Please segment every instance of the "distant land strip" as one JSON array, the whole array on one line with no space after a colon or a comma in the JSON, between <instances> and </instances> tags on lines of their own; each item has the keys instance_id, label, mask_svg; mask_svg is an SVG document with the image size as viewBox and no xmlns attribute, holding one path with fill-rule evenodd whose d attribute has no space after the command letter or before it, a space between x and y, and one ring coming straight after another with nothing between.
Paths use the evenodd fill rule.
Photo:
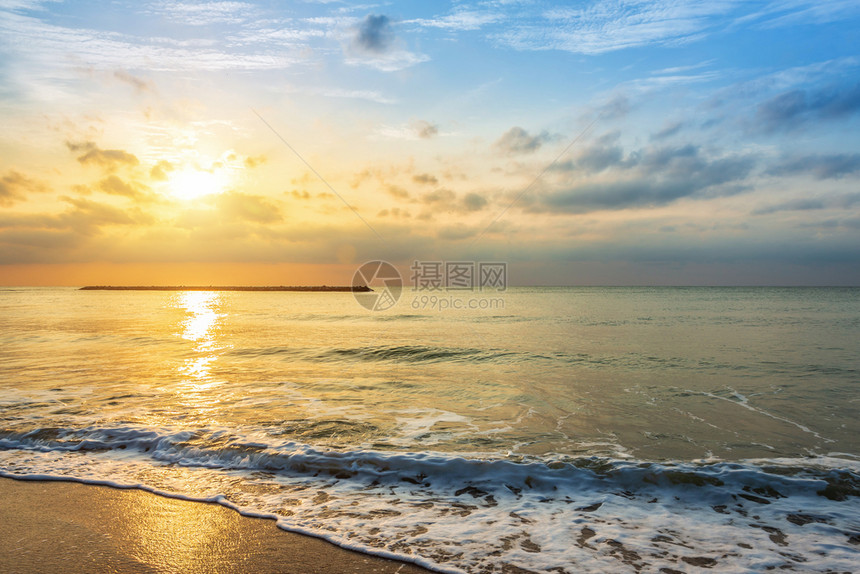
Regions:
<instances>
[{"instance_id":1,"label":"distant land strip","mask_svg":"<svg viewBox=\"0 0 860 574\"><path fill-rule=\"evenodd\" d=\"M79 290L126 291L238 291L271 292L366 292L374 291L369 287L364 285L352 286L332 286L323 285L319 286L84 286Z\"/></svg>"}]
</instances>

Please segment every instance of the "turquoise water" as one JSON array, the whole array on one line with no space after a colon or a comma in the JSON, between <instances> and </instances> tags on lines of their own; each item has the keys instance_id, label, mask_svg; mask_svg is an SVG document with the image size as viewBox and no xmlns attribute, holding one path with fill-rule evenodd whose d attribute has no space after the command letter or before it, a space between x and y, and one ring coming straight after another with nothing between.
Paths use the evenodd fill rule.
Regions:
<instances>
[{"instance_id":1,"label":"turquoise water","mask_svg":"<svg viewBox=\"0 0 860 574\"><path fill-rule=\"evenodd\" d=\"M245 511L275 515L282 527L320 535L347 546L408 559L445 571L499 571L507 565L534 571L685 568L708 563L734 569L790 566L805 570L849 569L857 561L860 369L860 288L516 288L492 295L495 304L469 310L422 307L419 293L405 292L397 306L385 312L367 311L347 293L168 292L83 292L68 288L0 289L0 470L12 476L63 477L145 487L195 498L215 498ZM444 295L465 302L483 294Z\"/></svg>"}]
</instances>

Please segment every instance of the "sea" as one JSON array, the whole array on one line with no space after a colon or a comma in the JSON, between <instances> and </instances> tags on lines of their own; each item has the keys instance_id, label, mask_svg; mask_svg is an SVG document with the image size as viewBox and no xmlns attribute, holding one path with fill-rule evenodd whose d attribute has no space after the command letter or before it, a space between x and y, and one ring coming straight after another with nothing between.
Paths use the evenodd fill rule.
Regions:
<instances>
[{"instance_id":1,"label":"sea","mask_svg":"<svg viewBox=\"0 0 860 574\"><path fill-rule=\"evenodd\" d=\"M64 288L0 288L0 476L26 479L63 480L141 488L165 495L224 504L247 515L275 517L281 528L320 537L347 548L408 561L439 571L456 573L746 571L846 572L860 570L860 288L509 288L502 293L443 293L437 301L407 289L391 309L371 311L348 292L95 291Z\"/></svg>"}]
</instances>

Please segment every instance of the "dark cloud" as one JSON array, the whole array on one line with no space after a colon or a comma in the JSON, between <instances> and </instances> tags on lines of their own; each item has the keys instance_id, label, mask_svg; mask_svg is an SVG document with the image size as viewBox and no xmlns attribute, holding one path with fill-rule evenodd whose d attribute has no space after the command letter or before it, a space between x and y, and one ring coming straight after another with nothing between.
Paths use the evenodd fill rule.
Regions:
<instances>
[{"instance_id":1,"label":"dark cloud","mask_svg":"<svg viewBox=\"0 0 860 574\"><path fill-rule=\"evenodd\" d=\"M152 200L153 198L146 186L135 182L126 182L115 175L111 175L97 182L96 188L107 194L121 196L140 201L143 200Z\"/></svg>"},{"instance_id":2,"label":"dark cloud","mask_svg":"<svg viewBox=\"0 0 860 574\"><path fill-rule=\"evenodd\" d=\"M619 178L612 181L574 181L558 190L549 192L534 198L526 207L526 211L543 212L581 213L600 210L615 210L665 205L685 197L710 197L734 194L743 189L741 182L751 173L756 161L751 157L738 156L711 160L703 156L697 146L647 148L630 154L626 159L617 162L616 174Z\"/></svg>"},{"instance_id":3,"label":"dark cloud","mask_svg":"<svg viewBox=\"0 0 860 574\"><path fill-rule=\"evenodd\" d=\"M510 155L532 153L536 151L545 143L557 139L557 136L554 136L545 131L533 136L521 127L515 126L506 132L495 142L494 146L503 153Z\"/></svg>"},{"instance_id":4,"label":"dark cloud","mask_svg":"<svg viewBox=\"0 0 860 574\"><path fill-rule=\"evenodd\" d=\"M419 174L413 175L412 180L416 183L430 185L434 185L438 184L438 180L434 175L423 173L425 174Z\"/></svg>"},{"instance_id":5,"label":"dark cloud","mask_svg":"<svg viewBox=\"0 0 860 574\"><path fill-rule=\"evenodd\" d=\"M409 199L409 192L401 187L394 185L388 185L386 189L389 194L396 198L401 199Z\"/></svg>"},{"instance_id":6,"label":"dark cloud","mask_svg":"<svg viewBox=\"0 0 860 574\"><path fill-rule=\"evenodd\" d=\"M629 98L619 93L603 104L597 109L598 115L601 119L606 120L620 119L626 117L630 112L632 108Z\"/></svg>"},{"instance_id":7,"label":"dark cloud","mask_svg":"<svg viewBox=\"0 0 860 574\"><path fill-rule=\"evenodd\" d=\"M475 193L467 193L464 197L462 202L464 207L467 211L478 211L484 208L488 203L485 197L479 194Z\"/></svg>"},{"instance_id":8,"label":"dark cloud","mask_svg":"<svg viewBox=\"0 0 860 574\"><path fill-rule=\"evenodd\" d=\"M357 26L353 40L353 45L363 51L376 54L380 54L385 53L392 43L394 39L394 35L391 25L390 19L384 15L376 15L370 14Z\"/></svg>"},{"instance_id":9,"label":"dark cloud","mask_svg":"<svg viewBox=\"0 0 860 574\"><path fill-rule=\"evenodd\" d=\"M136 223L135 219L123 210L116 207L83 199L78 199L66 197L61 198L75 207L75 211L65 214L63 218L72 223L72 227L81 228L77 223L85 220L85 227L98 226L113 224L123 225Z\"/></svg>"},{"instance_id":10,"label":"dark cloud","mask_svg":"<svg viewBox=\"0 0 860 574\"><path fill-rule=\"evenodd\" d=\"M125 210L109 205L92 201L67 197L61 197L62 200L72 205L75 209L63 213L57 216L52 224L46 226L61 228L70 228L82 235L94 235L100 232L102 227L116 225L147 225L155 222L153 217L137 208Z\"/></svg>"},{"instance_id":11,"label":"dark cloud","mask_svg":"<svg viewBox=\"0 0 860 574\"><path fill-rule=\"evenodd\" d=\"M406 218L412 217L408 210L397 208L392 208L390 209L384 209L378 212L376 216L380 217Z\"/></svg>"},{"instance_id":12,"label":"dark cloud","mask_svg":"<svg viewBox=\"0 0 860 574\"><path fill-rule=\"evenodd\" d=\"M256 223L272 223L281 221L283 218L277 206L263 196L251 195L233 191L229 191L212 197L212 200L219 209L231 216L239 219Z\"/></svg>"},{"instance_id":13,"label":"dark cloud","mask_svg":"<svg viewBox=\"0 0 860 574\"><path fill-rule=\"evenodd\" d=\"M477 231L474 229L462 226L448 226L440 228L437 232L437 238L442 240L457 241L470 238L476 235Z\"/></svg>"},{"instance_id":14,"label":"dark cloud","mask_svg":"<svg viewBox=\"0 0 860 574\"><path fill-rule=\"evenodd\" d=\"M150 170L150 178L157 181L166 181L168 178L167 173L175 169L173 165L169 162L165 160L161 160Z\"/></svg>"},{"instance_id":15,"label":"dark cloud","mask_svg":"<svg viewBox=\"0 0 860 574\"><path fill-rule=\"evenodd\" d=\"M419 120L412 122L411 126L419 138L424 139L430 139L439 134L438 126L424 120Z\"/></svg>"},{"instance_id":16,"label":"dark cloud","mask_svg":"<svg viewBox=\"0 0 860 574\"><path fill-rule=\"evenodd\" d=\"M0 180L0 205L7 206L11 205L16 202L24 200L25 198L24 194L20 191L19 181L22 176L16 172L12 171Z\"/></svg>"},{"instance_id":17,"label":"dark cloud","mask_svg":"<svg viewBox=\"0 0 860 574\"><path fill-rule=\"evenodd\" d=\"M244 162L245 168L253 168L263 164L267 162L267 158L264 154L259 156L245 158Z\"/></svg>"},{"instance_id":18,"label":"dark cloud","mask_svg":"<svg viewBox=\"0 0 860 574\"><path fill-rule=\"evenodd\" d=\"M141 79L129 73L122 70L118 70L114 72L114 77L124 83L134 88L136 92L141 93L150 91L154 88L151 83Z\"/></svg>"},{"instance_id":19,"label":"dark cloud","mask_svg":"<svg viewBox=\"0 0 860 574\"><path fill-rule=\"evenodd\" d=\"M751 213L754 215L764 215L782 211L796 211L819 210L825 208L825 203L821 199L807 198L803 198L774 205L758 208Z\"/></svg>"},{"instance_id":20,"label":"dark cloud","mask_svg":"<svg viewBox=\"0 0 860 574\"><path fill-rule=\"evenodd\" d=\"M122 150L105 150L101 149L93 142L86 142L80 143L66 142L68 149L74 153L85 152L77 157L77 161L83 165L92 164L98 165L108 171L112 171L123 165L130 166L135 166L139 164L139 160L136 156Z\"/></svg>"},{"instance_id":21,"label":"dark cloud","mask_svg":"<svg viewBox=\"0 0 860 574\"><path fill-rule=\"evenodd\" d=\"M13 170L9 170L0 180L0 206L10 206L16 202L25 200L29 192L45 192L49 190L45 185L22 174Z\"/></svg>"},{"instance_id":22,"label":"dark cloud","mask_svg":"<svg viewBox=\"0 0 860 574\"><path fill-rule=\"evenodd\" d=\"M628 164L632 166L641 166L647 173L652 173L674 167L676 168L688 165L691 162L696 163L701 162L700 151L698 147L688 143L687 145L678 147L649 147L631 153Z\"/></svg>"},{"instance_id":23,"label":"dark cloud","mask_svg":"<svg viewBox=\"0 0 860 574\"><path fill-rule=\"evenodd\" d=\"M592 146L581 152L574 163L576 167L592 173L603 171L609 167L617 165L621 163L623 155L623 149L619 146Z\"/></svg>"},{"instance_id":24,"label":"dark cloud","mask_svg":"<svg viewBox=\"0 0 860 574\"><path fill-rule=\"evenodd\" d=\"M800 118L808 109L807 95L804 91L794 90L775 97L760 105L757 111L758 120L766 131L774 131L782 128L791 127L800 122Z\"/></svg>"},{"instance_id":25,"label":"dark cloud","mask_svg":"<svg viewBox=\"0 0 860 574\"><path fill-rule=\"evenodd\" d=\"M16 229L55 228L63 227L59 222L58 216L50 214L17 213L13 212L0 212L0 228L5 229Z\"/></svg>"},{"instance_id":26,"label":"dark cloud","mask_svg":"<svg viewBox=\"0 0 860 574\"><path fill-rule=\"evenodd\" d=\"M684 126L684 122L675 122L665 126L665 127L650 136L650 141L658 141L666 139L671 137L677 134Z\"/></svg>"},{"instance_id":27,"label":"dark cloud","mask_svg":"<svg viewBox=\"0 0 860 574\"><path fill-rule=\"evenodd\" d=\"M797 89L780 94L759 105L755 117L758 127L765 132L774 132L794 129L816 121L837 119L848 116L860 111L860 83L852 86L832 85L824 88L807 90Z\"/></svg>"},{"instance_id":28,"label":"dark cloud","mask_svg":"<svg viewBox=\"0 0 860 574\"><path fill-rule=\"evenodd\" d=\"M30 263L57 260L65 262L64 258L67 257L67 252L81 243L81 236L69 231L46 229L6 229L0 228L0 245L9 246L0 250L0 264Z\"/></svg>"},{"instance_id":29,"label":"dark cloud","mask_svg":"<svg viewBox=\"0 0 860 574\"><path fill-rule=\"evenodd\" d=\"M431 207L434 213L445 211L451 213L468 213L482 210L487 206L488 202L485 197L477 193L471 192L466 194L462 197L458 197L456 193L450 190L442 188L420 196L420 201Z\"/></svg>"},{"instance_id":30,"label":"dark cloud","mask_svg":"<svg viewBox=\"0 0 860 574\"><path fill-rule=\"evenodd\" d=\"M824 197L826 198L803 198L795 199L777 204L760 207L752 212L753 215L765 215L783 211L804 211L830 209L848 209L860 203L860 193L852 193L843 195Z\"/></svg>"},{"instance_id":31,"label":"dark cloud","mask_svg":"<svg viewBox=\"0 0 860 574\"><path fill-rule=\"evenodd\" d=\"M860 153L848 154L813 155L796 157L787 157L782 159L767 170L766 174L778 176L804 174L808 173L819 179L835 179L860 172Z\"/></svg>"},{"instance_id":32,"label":"dark cloud","mask_svg":"<svg viewBox=\"0 0 860 574\"><path fill-rule=\"evenodd\" d=\"M429 204L450 203L456 198L456 194L452 191L447 189L440 189L421 195L420 200L424 203Z\"/></svg>"}]
</instances>

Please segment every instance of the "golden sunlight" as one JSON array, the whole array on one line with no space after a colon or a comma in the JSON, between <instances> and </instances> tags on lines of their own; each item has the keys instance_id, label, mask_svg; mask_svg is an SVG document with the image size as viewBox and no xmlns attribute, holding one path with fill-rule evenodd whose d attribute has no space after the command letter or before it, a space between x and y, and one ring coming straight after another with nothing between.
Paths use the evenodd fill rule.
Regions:
<instances>
[{"instance_id":1,"label":"golden sunlight","mask_svg":"<svg viewBox=\"0 0 860 574\"><path fill-rule=\"evenodd\" d=\"M187 167L169 176L168 188L173 197L183 200L192 200L209 195L219 194L226 190L229 182L226 174L218 171L204 171Z\"/></svg>"},{"instance_id":2,"label":"golden sunlight","mask_svg":"<svg viewBox=\"0 0 860 574\"><path fill-rule=\"evenodd\" d=\"M217 325L219 316L215 309L220 303L220 296L217 292L203 291L186 291L180 293L180 299L178 305L186 310L188 316L183 324L182 339L199 342L201 346L211 346L213 339L212 331Z\"/></svg>"}]
</instances>

